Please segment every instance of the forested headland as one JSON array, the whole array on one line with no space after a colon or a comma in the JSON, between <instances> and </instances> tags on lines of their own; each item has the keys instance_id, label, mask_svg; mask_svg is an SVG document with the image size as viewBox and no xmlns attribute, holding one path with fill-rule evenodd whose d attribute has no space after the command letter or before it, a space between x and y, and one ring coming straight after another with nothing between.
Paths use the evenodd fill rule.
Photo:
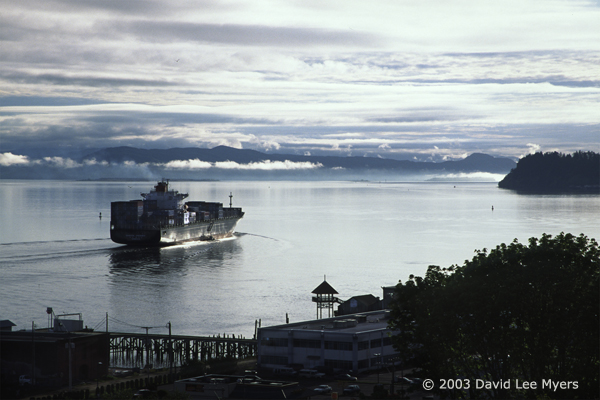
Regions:
<instances>
[{"instance_id":1,"label":"forested headland","mask_svg":"<svg viewBox=\"0 0 600 400\"><path fill-rule=\"evenodd\" d=\"M584 399L599 398L600 344L600 251L596 239L562 233L554 237L545 234L540 238L530 238L528 245L514 241L508 245L502 244L491 250L479 250L471 261L465 261L464 265L445 268L430 265L424 278L411 276L408 281L397 285L391 309L390 327L396 331L392 340L405 365L415 366L421 378L433 380L435 391L444 398L554 398ZM518 387L519 382L536 382L535 388ZM452 380L445 391L439 387L443 380ZM483 382L491 384L479 388ZM495 387L491 383L503 383Z\"/></svg>"},{"instance_id":2,"label":"forested headland","mask_svg":"<svg viewBox=\"0 0 600 400\"><path fill-rule=\"evenodd\" d=\"M540 193L576 193L580 192L593 193L600 193L600 154L591 151L585 152L579 151L572 154L564 154L556 152L543 153L539 152L525 157L519 160L516 167L498 184L500 188L517 190L521 192Z\"/></svg>"}]
</instances>

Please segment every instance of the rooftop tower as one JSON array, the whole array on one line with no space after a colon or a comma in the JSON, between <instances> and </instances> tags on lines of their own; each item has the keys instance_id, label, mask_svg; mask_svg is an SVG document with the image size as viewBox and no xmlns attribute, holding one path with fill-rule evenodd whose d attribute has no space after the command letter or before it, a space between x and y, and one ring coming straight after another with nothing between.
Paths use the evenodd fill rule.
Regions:
<instances>
[{"instance_id":1,"label":"rooftop tower","mask_svg":"<svg viewBox=\"0 0 600 400\"><path fill-rule=\"evenodd\" d=\"M329 319L332 315L332 311L334 303L340 302L339 298L335 297L334 295L339 293L326 281L326 275L323 282L316 288L311 292L317 296L312 297L312 301L317 303L317 314L316 319L323 319L323 309L327 309Z\"/></svg>"}]
</instances>

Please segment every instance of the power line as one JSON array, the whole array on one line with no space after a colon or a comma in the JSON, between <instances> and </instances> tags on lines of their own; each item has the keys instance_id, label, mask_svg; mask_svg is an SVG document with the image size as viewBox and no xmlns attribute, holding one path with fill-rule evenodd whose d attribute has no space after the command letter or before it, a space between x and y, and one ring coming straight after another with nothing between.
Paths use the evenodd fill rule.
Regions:
<instances>
[{"instance_id":1,"label":"power line","mask_svg":"<svg viewBox=\"0 0 600 400\"><path fill-rule=\"evenodd\" d=\"M102 326L105 324L105 319L104 319L102 320L101 320L95 325L93 329L96 330L97 330Z\"/></svg>"},{"instance_id":2,"label":"power line","mask_svg":"<svg viewBox=\"0 0 600 400\"><path fill-rule=\"evenodd\" d=\"M155 326L151 327L145 326L136 325L125 322L109 316L109 321L118 323L131 327L140 329L153 328L165 328L165 326Z\"/></svg>"}]
</instances>

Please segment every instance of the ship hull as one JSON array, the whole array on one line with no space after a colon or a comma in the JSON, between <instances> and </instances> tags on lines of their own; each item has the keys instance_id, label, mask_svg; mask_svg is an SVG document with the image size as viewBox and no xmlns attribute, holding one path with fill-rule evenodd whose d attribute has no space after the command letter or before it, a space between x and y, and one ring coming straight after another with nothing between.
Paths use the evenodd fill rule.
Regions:
<instances>
[{"instance_id":1,"label":"ship hull","mask_svg":"<svg viewBox=\"0 0 600 400\"><path fill-rule=\"evenodd\" d=\"M232 217L230 218L221 218L208 221L204 221L182 225L170 225L153 228L142 228L112 227L110 232L111 240L117 243L138 246L167 246L189 241L208 240L215 240L233 236L236 226L241 217Z\"/></svg>"}]
</instances>

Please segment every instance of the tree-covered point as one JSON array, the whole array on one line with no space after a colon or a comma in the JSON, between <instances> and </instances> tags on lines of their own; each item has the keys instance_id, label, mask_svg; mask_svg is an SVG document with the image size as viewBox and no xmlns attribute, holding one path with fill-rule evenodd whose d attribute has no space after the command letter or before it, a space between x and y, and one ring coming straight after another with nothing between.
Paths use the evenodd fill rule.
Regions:
<instances>
[{"instance_id":1,"label":"tree-covered point","mask_svg":"<svg viewBox=\"0 0 600 400\"><path fill-rule=\"evenodd\" d=\"M411 276L408 282L397 284L389 326L398 332L393 338L394 344L405 360L422 369L422 378L433 379L440 396L456 398L599 398L600 348L600 252L596 240L562 233L555 237L544 234L540 239L530 238L528 246L515 241L508 245L502 244L489 252L485 249L476 252L476 256L462 266L440 267L430 265L424 278ZM440 379L460 379L469 379L470 389L465 381L462 389L439 391ZM537 389L518 389L516 380L537 383ZM502 382L504 387L476 387L481 382Z\"/></svg>"},{"instance_id":2,"label":"tree-covered point","mask_svg":"<svg viewBox=\"0 0 600 400\"><path fill-rule=\"evenodd\" d=\"M498 184L500 188L511 189L526 192L556 193L567 192L591 192L596 193L600 192L600 154L591 151L585 152L579 151L572 154L562 154L557 152L545 153L540 152L526 156L518 161L517 166Z\"/></svg>"}]
</instances>

